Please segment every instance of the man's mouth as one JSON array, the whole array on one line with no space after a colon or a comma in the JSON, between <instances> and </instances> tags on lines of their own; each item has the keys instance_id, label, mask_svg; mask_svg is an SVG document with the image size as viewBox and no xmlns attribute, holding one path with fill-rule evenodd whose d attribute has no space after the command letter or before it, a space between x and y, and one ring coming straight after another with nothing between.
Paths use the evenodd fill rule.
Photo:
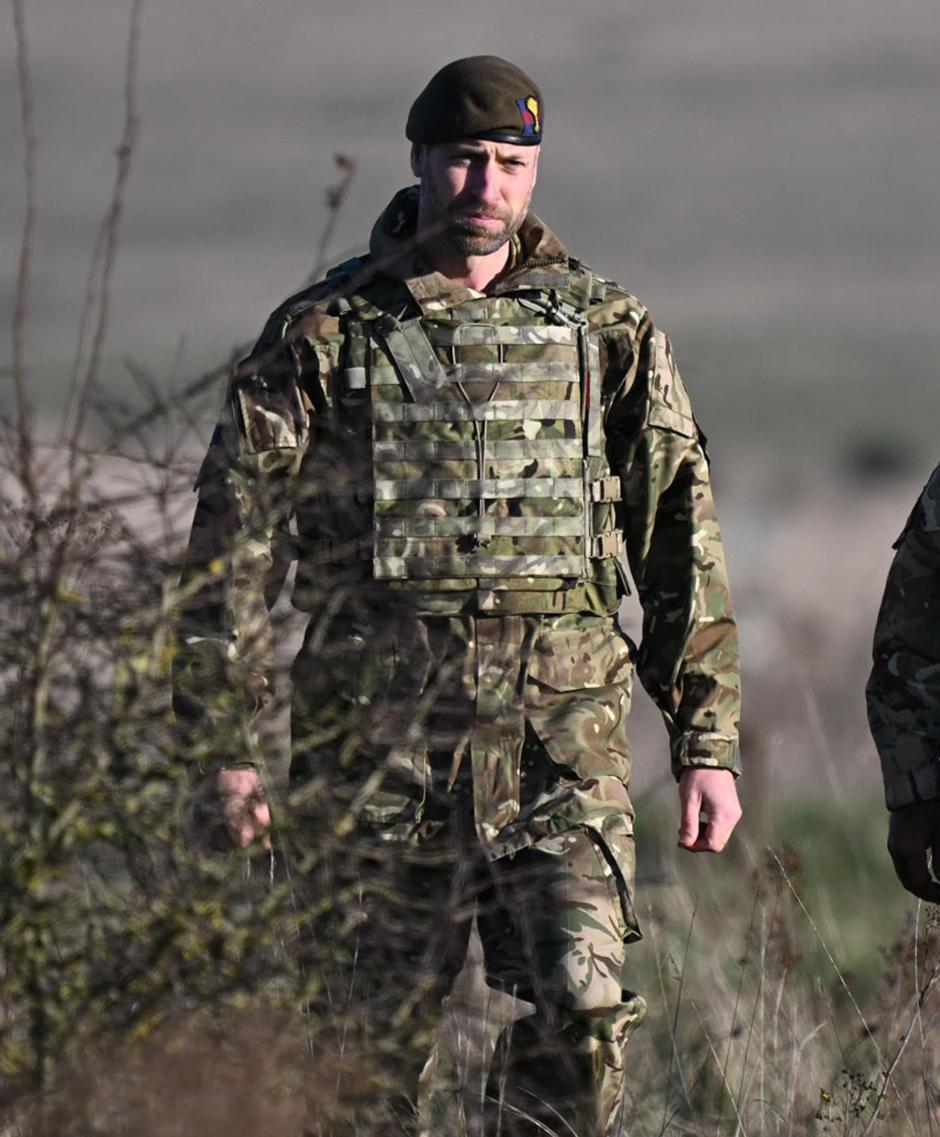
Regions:
<instances>
[{"instance_id":1,"label":"man's mouth","mask_svg":"<svg viewBox=\"0 0 940 1137\"><path fill-rule=\"evenodd\" d=\"M473 225L479 225L483 227L490 227L498 225L504 225L507 221L502 215L490 213L470 212L462 212L455 215L455 219Z\"/></svg>"}]
</instances>

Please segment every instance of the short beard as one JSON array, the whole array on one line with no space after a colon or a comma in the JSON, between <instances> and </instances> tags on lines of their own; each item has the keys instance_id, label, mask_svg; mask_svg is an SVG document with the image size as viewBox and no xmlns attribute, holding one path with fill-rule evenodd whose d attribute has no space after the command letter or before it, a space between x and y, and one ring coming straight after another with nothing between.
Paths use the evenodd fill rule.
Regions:
<instances>
[{"instance_id":1,"label":"short beard","mask_svg":"<svg viewBox=\"0 0 940 1137\"><path fill-rule=\"evenodd\" d=\"M515 235L522 223L522 217L505 221L499 230L480 231L472 223L461 217L451 218L445 229L445 235L451 246L465 256L481 257L497 252Z\"/></svg>"},{"instance_id":2,"label":"short beard","mask_svg":"<svg viewBox=\"0 0 940 1137\"><path fill-rule=\"evenodd\" d=\"M467 203L452 204L448 207L443 206L431 186L422 185L421 192L427 207L427 213L439 233L460 255L477 257L486 256L496 252L509 242L521 227L528 212L531 194L518 216L514 217L498 214L494 215L503 223L497 231L476 227L472 220L466 217Z\"/></svg>"}]
</instances>

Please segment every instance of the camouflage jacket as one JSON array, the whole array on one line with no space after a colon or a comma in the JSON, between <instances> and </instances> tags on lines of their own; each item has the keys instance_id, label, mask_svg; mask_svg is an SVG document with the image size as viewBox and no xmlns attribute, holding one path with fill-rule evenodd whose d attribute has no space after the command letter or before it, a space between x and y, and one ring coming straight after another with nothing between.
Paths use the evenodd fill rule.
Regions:
<instances>
[{"instance_id":1,"label":"camouflage jacket","mask_svg":"<svg viewBox=\"0 0 940 1137\"><path fill-rule=\"evenodd\" d=\"M940 799L940 465L933 472L895 545L896 553L890 570L874 633L874 663L866 690L870 726L881 760L888 808L897 808L918 801Z\"/></svg>"},{"instance_id":2,"label":"camouflage jacket","mask_svg":"<svg viewBox=\"0 0 940 1137\"><path fill-rule=\"evenodd\" d=\"M617 557L598 562L597 571L554 612L509 607L494 612L448 581L414 613L414 597L371 571L372 451L362 443L370 428L358 390L363 386L349 323L359 295L398 318L470 311L482 296L422 267L413 248L414 190L398 194L373 230L370 259L293 297L273 314L251 356L238 368L198 484L199 501L183 583L183 635L176 667L176 705L183 721L198 724L187 750L204 768L233 757L213 748L213 735L236 719L244 725L246 757L256 758L250 721L264 695L272 652L268 605L280 584L292 539L299 560L293 601L312 615L295 671L294 751L334 755L338 768L356 768L357 755L420 784L430 735L437 733L437 748L466 754L479 833L505 850L574 824L629 825L629 753L625 730L633 666L665 718L676 777L687 765L738 769L739 682L736 633L704 446L667 340L635 298L581 266L531 213L515 239L510 267L489 291L510 298L535 285L551 294L581 281L580 307L601 379L599 390L606 465L619 479L626 554L645 617L639 649L620 632L615 613L630 584ZM527 730L535 735L567 776L550 789L526 793L521 755ZM401 799L364 775L347 799L395 815ZM429 703L439 708L466 701L469 733L439 731Z\"/></svg>"}]
</instances>

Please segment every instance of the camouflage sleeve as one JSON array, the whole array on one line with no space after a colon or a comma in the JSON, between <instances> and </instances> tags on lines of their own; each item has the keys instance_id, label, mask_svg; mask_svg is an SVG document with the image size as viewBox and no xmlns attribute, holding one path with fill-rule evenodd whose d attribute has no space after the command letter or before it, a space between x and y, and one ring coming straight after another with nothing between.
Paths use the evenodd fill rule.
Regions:
<instances>
[{"instance_id":1,"label":"camouflage sleeve","mask_svg":"<svg viewBox=\"0 0 940 1137\"><path fill-rule=\"evenodd\" d=\"M887 805L890 810L919 801L940 799L940 465L933 472L895 546L896 552L888 577L875 628L872 669L866 691L869 723L881 760Z\"/></svg>"},{"instance_id":2,"label":"camouflage sleeve","mask_svg":"<svg viewBox=\"0 0 940 1137\"><path fill-rule=\"evenodd\" d=\"M693 417L689 398L673 361L670 343L646 321L629 348L623 348L626 377L607 417L612 457L623 483L628 560L643 609L643 634L637 660L639 678L662 712L670 739L673 771L677 778L685 766L723 767L739 773L740 678L737 636L720 533L715 513L704 441Z\"/></svg>"},{"instance_id":3,"label":"camouflage sleeve","mask_svg":"<svg viewBox=\"0 0 940 1137\"><path fill-rule=\"evenodd\" d=\"M197 480L198 501L179 588L179 625L173 684L174 709L181 737L181 753L201 772L242 762L261 763L255 728L258 713L270 699L273 646L269 611L283 582L289 560L286 549L293 477L299 468L308 436L308 400L304 396L297 349L287 341L267 333L249 358L239 366L227 392L221 417Z\"/></svg>"}]
</instances>

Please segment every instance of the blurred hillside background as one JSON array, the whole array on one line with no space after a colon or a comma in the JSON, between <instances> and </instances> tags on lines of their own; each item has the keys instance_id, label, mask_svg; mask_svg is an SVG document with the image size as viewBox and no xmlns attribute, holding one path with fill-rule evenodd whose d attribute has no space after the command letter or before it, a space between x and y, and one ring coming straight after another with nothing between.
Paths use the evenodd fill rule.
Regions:
<instances>
[{"instance_id":1,"label":"blurred hillside background","mask_svg":"<svg viewBox=\"0 0 940 1137\"><path fill-rule=\"evenodd\" d=\"M142 8L137 96L140 124L127 193L101 377L107 389L135 397L126 361L171 384L197 375L255 336L270 308L305 281L315 262L337 151L359 164L330 246L331 263L361 248L373 220L395 188L410 180L402 125L411 100L435 68L457 55L495 51L536 75L546 96L547 143L534 207L581 258L642 296L671 337L709 442L744 642L750 787L878 791L875 761L865 726L862 695L871 628L894 537L936 458L936 369L940 360L940 115L940 15L934 1L749 0L595 0L579 5L552 0L315 4L289 0L147 0ZM60 416L72 365L91 249L112 185L121 121L130 0L25 0L38 138L37 226L27 336L30 387L44 422ZM0 16L0 310L10 327L25 197L12 16ZM648 711L640 708L638 783L654 783L665 770L663 735Z\"/></svg>"}]
</instances>

